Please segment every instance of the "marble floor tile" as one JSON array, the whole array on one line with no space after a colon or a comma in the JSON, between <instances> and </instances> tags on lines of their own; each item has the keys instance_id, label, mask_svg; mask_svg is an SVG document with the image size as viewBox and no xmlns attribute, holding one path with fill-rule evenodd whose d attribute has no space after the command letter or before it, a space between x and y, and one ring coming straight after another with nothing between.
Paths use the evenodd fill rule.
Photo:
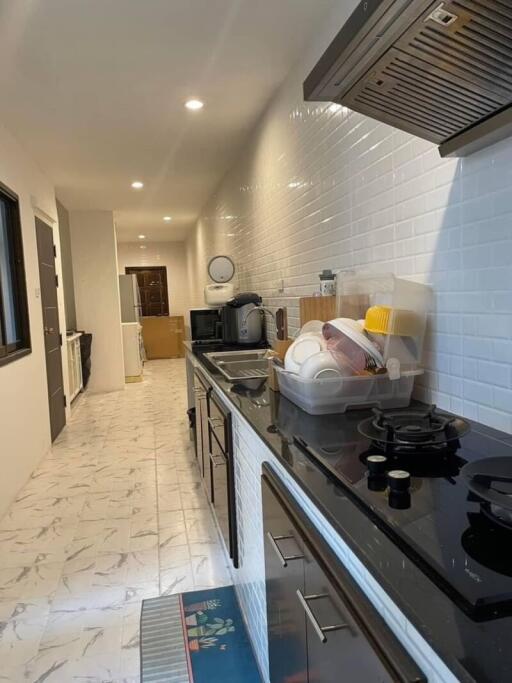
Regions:
<instances>
[{"instance_id":1,"label":"marble floor tile","mask_svg":"<svg viewBox=\"0 0 512 683\"><path fill-rule=\"evenodd\" d=\"M183 359L147 363L144 383L127 385L126 390L106 395L81 394L69 423L0 522L0 681L37 683L139 683L139 626L141 602L147 598L230 583L228 566L204 491L190 439L186 411L186 379Z\"/></svg>"}]
</instances>

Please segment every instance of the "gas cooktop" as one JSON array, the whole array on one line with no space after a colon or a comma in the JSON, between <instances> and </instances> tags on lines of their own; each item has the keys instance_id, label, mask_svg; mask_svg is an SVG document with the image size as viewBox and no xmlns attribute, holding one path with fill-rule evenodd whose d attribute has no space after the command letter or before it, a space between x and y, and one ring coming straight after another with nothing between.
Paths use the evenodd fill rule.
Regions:
<instances>
[{"instance_id":1,"label":"gas cooktop","mask_svg":"<svg viewBox=\"0 0 512 683\"><path fill-rule=\"evenodd\" d=\"M343 442L326 447L305 435L295 438L304 451L341 484L346 492L383 532L474 620L481 621L512 615L512 437L470 427L466 420L431 407L367 413L365 420L360 412L339 417L343 422Z\"/></svg>"}]
</instances>

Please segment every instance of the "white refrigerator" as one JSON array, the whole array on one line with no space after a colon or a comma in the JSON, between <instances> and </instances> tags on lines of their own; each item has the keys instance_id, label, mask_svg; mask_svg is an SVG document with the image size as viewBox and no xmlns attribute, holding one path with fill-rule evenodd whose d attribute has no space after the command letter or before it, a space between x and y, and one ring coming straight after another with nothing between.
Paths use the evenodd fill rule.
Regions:
<instances>
[{"instance_id":1,"label":"white refrigerator","mask_svg":"<svg viewBox=\"0 0 512 683\"><path fill-rule=\"evenodd\" d=\"M139 322L142 314L142 309L141 304L140 293L137 281L137 276L134 274L119 275L120 305L121 307L121 319L123 323L130 323Z\"/></svg>"},{"instance_id":2,"label":"white refrigerator","mask_svg":"<svg viewBox=\"0 0 512 683\"><path fill-rule=\"evenodd\" d=\"M134 381L142 379L143 369L144 355L142 337L142 326L136 321L131 323L122 323L124 364L125 370L125 377L127 381Z\"/></svg>"}]
</instances>

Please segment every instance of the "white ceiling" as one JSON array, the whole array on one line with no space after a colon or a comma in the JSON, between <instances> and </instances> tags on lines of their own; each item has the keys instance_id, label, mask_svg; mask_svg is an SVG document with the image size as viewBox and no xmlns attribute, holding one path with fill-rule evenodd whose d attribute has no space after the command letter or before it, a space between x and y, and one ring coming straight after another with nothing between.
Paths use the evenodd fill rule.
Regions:
<instances>
[{"instance_id":1,"label":"white ceiling","mask_svg":"<svg viewBox=\"0 0 512 683\"><path fill-rule=\"evenodd\" d=\"M150 240L181 240L235 156L238 149L275 90L299 57L302 49L337 0L0 0L0 118L54 180L60 200L70 209L96 209L115 210L120 241L132 241L142 230ZM185 100L194 96L205 100L205 109L191 113L183 107ZM134 193L129 184L137 178L145 182L144 190ZM163 223L162 216L173 215L172 224Z\"/></svg>"}]
</instances>

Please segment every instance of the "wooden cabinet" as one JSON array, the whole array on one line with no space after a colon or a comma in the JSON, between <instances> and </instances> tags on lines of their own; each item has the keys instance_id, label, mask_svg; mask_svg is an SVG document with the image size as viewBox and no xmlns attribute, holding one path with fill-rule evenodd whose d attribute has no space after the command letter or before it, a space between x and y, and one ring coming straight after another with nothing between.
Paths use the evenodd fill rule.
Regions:
<instances>
[{"instance_id":1,"label":"wooden cabinet","mask_svg":"<svg viewBox=\"0 0 512 683\"><path fill-rule=\"evenodd\" d=\"M337 680L346 683L418 683L427 681L422 673L392 633L345 568L307 518L269 465L263 464L262 490L265 544L265 560L270 677L271 683L332 683Z\"/></svg>"}]
</instances>

